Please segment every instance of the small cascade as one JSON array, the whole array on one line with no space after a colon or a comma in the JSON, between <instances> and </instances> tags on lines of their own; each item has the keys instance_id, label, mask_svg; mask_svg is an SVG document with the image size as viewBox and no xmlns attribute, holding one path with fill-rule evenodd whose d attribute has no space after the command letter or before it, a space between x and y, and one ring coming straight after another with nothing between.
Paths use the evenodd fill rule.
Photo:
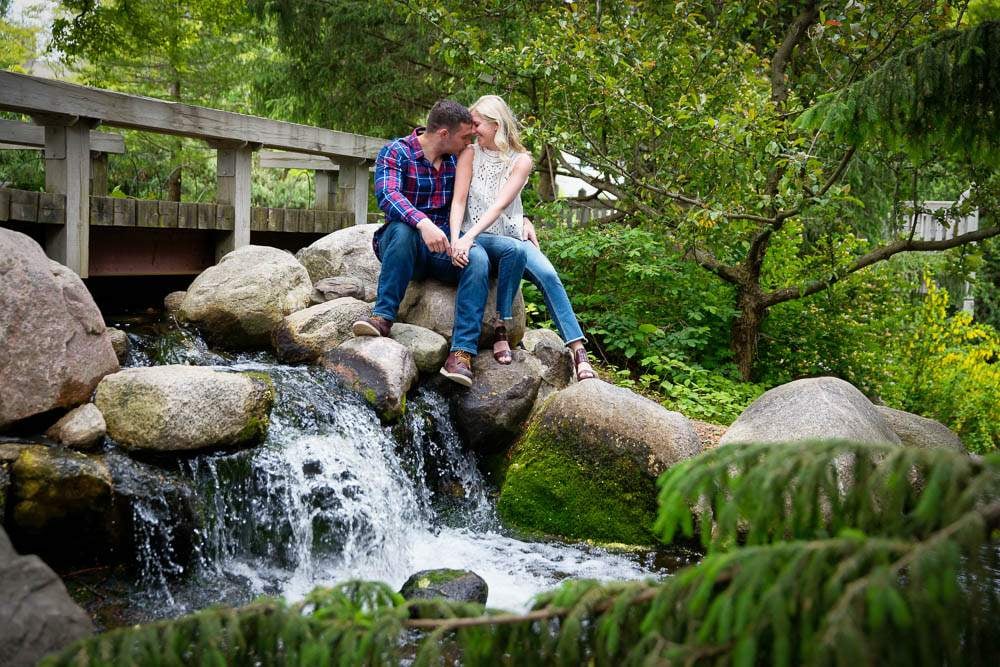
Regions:
<instances>
[{"instance_id":1,"label":"small cascade","mask_svg":"<svg viewBox=\"0 0 1000 667\"><path fill-rule=\"evenodd\" d=\"M583 545L524 541L506 533L497 519L493 499L473 453L466 451L450 417L448 399L426 387L415 391L399 424L385 426L360 396L344 388L336 376L320 367L282 365L262 354L227 357L211 352L195 334L172 328L167 333L129 334L134 346L130 364L185 363L218 367L222 370L266 372L277 390L267 438L260 446L241 450L201 454L179 461L178 468L198 494L204 520L197 530L196 566L182 576L168 555L157 564L155 530L165 530L160 508L137 508L136 517L149 549L141 564L143 596L160 602L146 612L149 617L172 616L212 604L241 604L263 594L299 599L315 587L354 578L381 580L397 587L416 570L445 567L475 570L489 582L491 606L523 610L532 596L568 577L632 579L656 575L647 559L629 554L616 554Z\"/></svg>"}]
</instances>

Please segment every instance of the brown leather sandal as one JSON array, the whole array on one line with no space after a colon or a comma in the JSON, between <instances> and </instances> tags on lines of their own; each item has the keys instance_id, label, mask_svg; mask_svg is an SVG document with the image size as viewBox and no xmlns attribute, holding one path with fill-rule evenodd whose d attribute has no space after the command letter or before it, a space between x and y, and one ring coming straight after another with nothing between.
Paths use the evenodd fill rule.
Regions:
<instances>
[{"instance_id":1,"label":"brown leather sandal","mask_svg":"<svg viewBox=\"0 0 1000 667\"><path fill-rule=\"evenodd\" d=\"M587 354L586 349L581 347L574 352L574 367L577 380L580 381L590 379L596 379L597 377L596 373L590 369L581 369L581 364L590 364Z\"/></svg>"},{"instance_id":2,"label":"brown leather sandal","mask_svg":"<svg viewBox=\"0 0 1000 667\"><path fill-rule=\"evenodd\" d=\"M509 346L506 327L502 320L498 318L494 320L494 330L493 353L494 358L500 365L508 365L512 363L512 353ZM507 349L497 349L497 343L508 343Z\"/></svg>"}]
</instances>

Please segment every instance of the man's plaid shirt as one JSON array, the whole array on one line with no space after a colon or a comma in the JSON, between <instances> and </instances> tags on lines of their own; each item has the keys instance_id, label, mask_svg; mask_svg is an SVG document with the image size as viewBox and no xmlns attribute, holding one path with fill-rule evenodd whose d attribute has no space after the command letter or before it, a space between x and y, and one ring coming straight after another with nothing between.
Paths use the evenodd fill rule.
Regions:
<instances>
[{"instance_id":1,"label":"man's plaid shirt","mask_svg":"<svg viewBox=\"0 0 1000 667\"><path fill-rule=\"evenodd\" d=\"M392 141L381 150L376 160L375 175L375 194L379 208L386 213L386 224L375 233L373 245L376 255L380 257L379 240L387 225L393 222L403 222L414 227L422 220L429 219L448 235L450 210L453 194L457 159L452 155L443 156L440 168L436 170L432 164L426 160L418 139L425 129L419 126L409 136Z\"/></svg>"}]
</instances>

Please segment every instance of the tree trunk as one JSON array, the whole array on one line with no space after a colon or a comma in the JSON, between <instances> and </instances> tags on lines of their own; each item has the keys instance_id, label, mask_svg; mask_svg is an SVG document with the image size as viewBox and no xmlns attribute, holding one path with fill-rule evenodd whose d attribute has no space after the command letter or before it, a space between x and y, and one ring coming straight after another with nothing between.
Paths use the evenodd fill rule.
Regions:
<instances>
[{"instance_id":1,"label":"tree trunk","mask_svg":"<svg viewBox=\"0 0 1000 667\"><path fill-rule=\"evenodd\" d=\"M737 366L744 381L751 381L753 377L753 369L760 329L767 310L763 300L763 296L757 285L742 285L738 288L737 307L740 314L733 323L731 344Z\"/></svg>"},{"instance_id":2,"label":"tree trunk","mask_svg":"<svg viewBox=\"0 0 1000 667\"><path fill-rule=\"evenodd\" d=\"M554 201L556 197L556 193L555 171L557 167L557 163L553 152L555 149L550 145L546 144L538 161L538 169L539 173L538 190L539 199L543 201Z\"/></svg>"}]
</instances>

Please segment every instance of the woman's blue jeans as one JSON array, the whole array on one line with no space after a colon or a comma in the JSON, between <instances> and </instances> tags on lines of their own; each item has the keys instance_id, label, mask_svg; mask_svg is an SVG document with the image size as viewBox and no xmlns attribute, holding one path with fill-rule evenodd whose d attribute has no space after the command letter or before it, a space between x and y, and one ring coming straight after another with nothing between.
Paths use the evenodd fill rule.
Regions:
<instances>
[{"instance_id":1,"label":"woman's blue jeans","mask_svg":"<svg viewBox=\"0 0 1000 667\"><path fill-rule=\"evenodd\" d=\"M475 244L480 246L488 255L491 265L497 272L497 291L496 298L497 310L501 318L505 320L513 320L513 301L519 287L526 266L526 252L522 244L513 238L484 232L479 234L475 239Z\"/></svg>"},{"instance_id":2,"label":"woman's blue jeans","mask_svg":"<svg viewBox=\"0 0 1000 667\"><path fill-rule=\"evenodd\" d=\"M586 340L571 305L564 287L554 267L544 254L529 241L523 241L526 259L524 277L541 290L549 314L566 344Z\"/></svg>"}]
</instances>

